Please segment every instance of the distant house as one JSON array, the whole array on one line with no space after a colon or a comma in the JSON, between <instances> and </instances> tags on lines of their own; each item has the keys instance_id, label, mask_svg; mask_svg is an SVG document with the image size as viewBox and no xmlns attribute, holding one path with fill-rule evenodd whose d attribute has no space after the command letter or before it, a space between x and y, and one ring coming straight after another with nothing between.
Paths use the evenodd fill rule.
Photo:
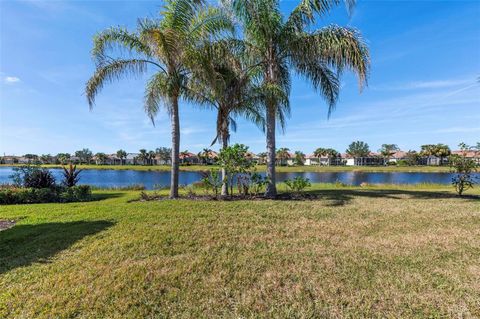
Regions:
<instances>
[{"instance_id":1,"label":"distant house","mask_svg":"<svg viewBox=\"0 0 480 319\"><path fill-rule=\"evenodd\" d=\"M170 157L166 158L162 157L161 156L157 154L155 157L153 165L171 165L171 159Z\"/></svg>"},{"instance_id":2,"label":"distant house","mask_svg":"<svg viewBox=\"0 0 480 319\"><path fill-rule=\"evenodd\" d=\"M211 165L215 164L218 158L218 153L214 151L210 151L206 159L206 164Z\"/></svg>"},{"instance_id":3,"label":"distant house","mask_svg":"<svg viewBox=\"0 0 480 319\"><path fill-rule=\"evenodd\" d=\"M15 164L19 163L19 157L17 156L8 156L8 155L0 158L0 163L3 164Z\"/></svg>"},{"instance_id":4,"label":"distant house","mask_svg":"<svg viewBox=\"0 0 480 319\"><path fill-rule=\"evenodd\" d=\"M385 165L385 159L379 154L374 152L370 152L368 156L362 157L352 157L351 155L347 154L342 154L342 157L344 157L346 161L346 165L349 166L378 166Z\"/></svg>"},{"instance_id":5,"label":"distant house","mask_svg":"<svg viewBox=\"0 0 480 319\"><path fill-rule=\"evenodd\" d=\"M407 156L407 152L402 151L398 151L393 154L392 155L388 160L388 162L393 163L398 163L398 161L403 160L405 160Z\"/></svg>"},{"instance_id":6,"label":"distant house","mask_svg":"<svg viewBox=\"0 0 480 319\"><path fill-rule=\"evenodd\" d=\"M181 152L179 156L181 165L182 164L197 164L199 163L199 159L197 155L193 153L187 152Z\"/></svg>"},{"instance_id":7,"label":"distant house","mask_svg":"<svg viewBox=\"0 0 480 319\"><path fill-rule=\"evenodd\" d=\"M137 164L137 158L139 154L140 153L127 153L127 155L125 159L125 164L129 165L133 165Z\"/></svg>"},{"instance_id":8,"label":"distant house","mask_svg":"<svg viewBox=\"0 0 480 319\"><path fill-rule=\"evenodd\" d=\"M305 165L309 166L310 165L321 165L332 166L345 165L345 160L340 156L336 157L332 157L322 156L318 157L313 154L310 154L306 156L305 161Z\"/></svg>"},{"instance_id":9,"label":"distant house","mask_svg":"<svg viewBox=\"0 0 480 319\"><path fill-rule=\"evenodd\" d=\"M466 158L471 159L478 165L480 165L480 151L476 151L472 150L468 151L457 150L451 152L453 156L454 155L465 156Z\"/></svg>"}]
</instances>

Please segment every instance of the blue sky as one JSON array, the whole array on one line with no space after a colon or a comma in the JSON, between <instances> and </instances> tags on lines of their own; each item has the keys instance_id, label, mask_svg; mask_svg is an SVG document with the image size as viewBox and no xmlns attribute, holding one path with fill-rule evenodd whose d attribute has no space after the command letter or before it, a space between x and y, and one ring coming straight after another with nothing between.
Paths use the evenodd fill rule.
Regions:
<instances>
[{"instance_id":1,"label":"blue sky","mask_svg":"<svg viewBox=\"0 0 480 319\"><path fill-rule=\"evenodd\" d=\"M374 151L383 143L396 143L403 149L418 149L421 144L443 142L454 148L462 141L473 144L480 140L480 85L476 80L480 75L480 1L360 1L350 17L342 6L318 23L318 27L331 23L353 26L361 31L371 50L372 64L368 87L360 94L354 77L350 74L343 75L341 96L336 110L328 121L326 103L302 80L295 77L291 96L292 114L285 133L277 137L277 146L311 153L316 147L332 147L343 152L352 140L365 140ZM142 148L152 149L170 144L169 121L165 112L158 115L155 128L143 113L142 104L144 78L125 80L105 87L99 96L94 111L89 111L83 91L85 83L94 70L90 55L93 34L108 27L117 25L134 28L138 17L155 17L161 7L160 1L24 1L0 0L0 154L50 153L71 152L86 147L96 152L114 152L121 148L133 153ZM214 136L215 112L181 104L181 149L196 152L209 145ZM265 136L253 125L240 120L237 133L232 135L232 141L247 144L255 152L265 151ZM282 1L282 7L287 13L298 1Z\"/></svg>"}]
</instances>

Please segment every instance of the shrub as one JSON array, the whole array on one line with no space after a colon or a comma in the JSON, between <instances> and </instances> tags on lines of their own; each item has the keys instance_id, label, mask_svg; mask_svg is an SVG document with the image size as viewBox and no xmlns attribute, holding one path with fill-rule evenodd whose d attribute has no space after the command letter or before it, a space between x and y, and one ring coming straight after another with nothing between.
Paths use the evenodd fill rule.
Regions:
<instances>
[{"instance_id":1,"label":"shrub","mask_svg":"<svg viewBox=\"0 0 480 319\"><path fill-rule=\"evenodd\" d=\"M398 160L396 164L398 165L396 166L411 166L410 162L409 162L406 160L400 159L402 160Z\"/></svg>"},{"instance_id":2,"label":"shrub","mask_svg":"<svg viewBox=\"0 0 480 319\"><path fill-rule=\"evenodd\" d=\"M68 188L64 187L38 188L22 188L16 187L0 188L0 204L22 204L41 203L64 202L74 202L91 200L91 188L87 185L82 185Z\"/></svg>"},{"instance_id":3,"label":"shrub","mask_svg":"<svg viewBox=\"0 0 480 319\"><path fill-rule=\"evenodd\" d=\"M219 171L215 169L210 169L210 171L206 173L202 173L203 178L202 178L201 182L207 193L208 193L209 190L212 190L216 197L217 195L218 197L219 189L221 188L222 184L221 177L220 179Z\"/></svg>"},{"instance_id":4,"label":"shrub","mask_svg":"<svg viewBox=\"0 0 480 319\"><path fill-rule=\"evenodd\" d=\"M13 180L16 186L28 188L51 188L55 187L55 179L51 173L48 169L33 165L24 165L26 166L14 167L14 175L10 176Z\"/></svg>"},{"instance_id":5,"label":"shrub","mask_svg":"<svg viewBox=\"0 0 480 319\"><path fill-rule=\"evenodd\" d=\"M82 171L81 169L79 170L76 169L76 165L72 165L71 162L67 169L66 167L63 167L64 172L63 173L64 179L62 183L64 185L67 187L71 187L75 186L78 182L80 178L79 179L79 175Z\"/></svg>"},{"instance_id":6,"label":"shrub","mask_svg":"<svg viewBox=\"0 0 480 319\"><path fill-rule=\"evenodd\" d=\"M301 192L307 187L311 186L311 184L308 178L305 178L301 176L298 176L293 179L288 179L284 181L284 182L290 190L296 193L300 193Z\"/></svg>"},{"instance_id":7,"label":"shrub","mask_svg":"<svg viewBox=\"0 0 480 319\"><path fill-rule=\"evenodd\" d=\"M268 177L263 177L255 171L251 174L250 179L251 187L251 193L256 196L263 191L269 182L269 181Z\"/></svg>"}]
</instances>

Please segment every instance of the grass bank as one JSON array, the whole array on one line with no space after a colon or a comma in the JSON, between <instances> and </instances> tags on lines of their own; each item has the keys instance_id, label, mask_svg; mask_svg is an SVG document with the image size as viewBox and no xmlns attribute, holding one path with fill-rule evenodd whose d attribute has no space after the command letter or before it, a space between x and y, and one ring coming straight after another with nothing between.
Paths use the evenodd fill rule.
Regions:
<instances>
[{"instance_id":1,"label":"grass bank","mask_svg":"<svg viewBox=\"0 0 480 319\"><path fill-rule=\"evenodd\" d=\"M277 166L277 172L348 172L352 171L361 172L445 172L449 172L450 168L447 166ZM164 165L153 165L155 166L143 165L77 165L78 168L87 169L114 170L125 170L148 171L170 171L170 166ZM180 166L180 170L185 171L207 171L212 168L218 168L218 166L212 165L191 165L189 166ZM265 171L266 169L265 165L257 165L256 168L259 171ZM61 168L61 165L42 165L43 167L52 168ZM0 166L13 166L11 165L0 164Z\"/></svg>"},{"instance_id":2,"label":"grass bank","mask_svg":"<svg viewBox=\"0 0 480 319\"><path fill-rule=\"evenodd\" d=\"M318 201L214 201L168 200L152 202L127 202L140 194L133 191L95 191L98 201L85 203L0 206L0 220L17 220L16 226L0 232L0 318L31 318L82 317L86 318L201 317L243 318L262 317L480 317L480 193L478 189L472 192L476 197L459 198L447 187L424 185L412 187L379 186L373 187L336 187L332 185L314 185L309 191L320 194Z\"/></svg>"}]
</instances>

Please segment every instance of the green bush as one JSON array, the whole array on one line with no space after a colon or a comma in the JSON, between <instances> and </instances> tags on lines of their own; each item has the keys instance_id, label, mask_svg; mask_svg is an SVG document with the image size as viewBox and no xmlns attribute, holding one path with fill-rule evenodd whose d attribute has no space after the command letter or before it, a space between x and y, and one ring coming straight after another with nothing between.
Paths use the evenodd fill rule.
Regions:
<instances>
[{"instance_id":1,"label":"green bush","mask_svg":"<svg viewBox=\"0 0 480 319\"><path fill-rule=\"evenodd\" d=\"M39 189L44 188L55 188L55 179L49 170L36 165L25 165L23 166L13 168L14 172L12 176L10 176L13 180L16 186L28 188L35 188Z\"/></svg>"},{"instance_id":2,"label":"green bush","mask_svg":"<svg viewBox=\"0 0 480 319\"><path fill-rule=\"evenodd\" d=\"M398 165L396 166L411 166L411 163L409 161L402 159L400 160L398 160L396 164Z\"/></svg>"},{"instance_id":3,"label":"green bush","mask_svg":"<svg viewBox=\"0 0 480 319\"><path fill-rule=\"evenodd\" d=\"M312 185L311 184L308 178L305 178L301 176L297 176L296 178L290 179L285 180L284 182L288 188L292 191L296 193L299 193L303 191L306 187L310 187Z\"/></svg>"},{"instance_id":4,"label":"green bush","mask_svg":"<svg viewBox=\"0 0 480 319\"><path fill-rule=\"evenodd\" d=\"M40 188L3 187L0 188L0 204L20 204L43 203L66 202L74 202L91 200L91 191L90 186L86 185L80 185L82 186L68 187Z\"/></svg>"}]
</instances>

